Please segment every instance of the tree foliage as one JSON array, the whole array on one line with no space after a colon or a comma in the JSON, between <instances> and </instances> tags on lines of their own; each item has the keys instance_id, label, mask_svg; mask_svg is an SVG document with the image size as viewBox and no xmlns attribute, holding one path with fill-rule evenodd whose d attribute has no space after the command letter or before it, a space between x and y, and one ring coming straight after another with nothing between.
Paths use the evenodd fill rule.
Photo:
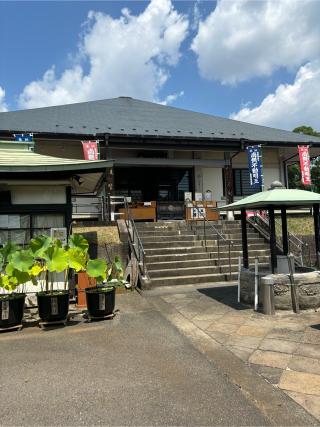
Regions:
<instances>
[{"instance_id":1,"label":"tree foliage","mask_svg":"<svg viewBox=\"0 0 320 427\"><path fill-rule=\"evenodd\" d=\"M308 135L313 136L320 137L320 132L315 131L312 127L303 125L298 127L297 126L294 130L293 128L293 132Z\"/></svg>"}]
</instances>

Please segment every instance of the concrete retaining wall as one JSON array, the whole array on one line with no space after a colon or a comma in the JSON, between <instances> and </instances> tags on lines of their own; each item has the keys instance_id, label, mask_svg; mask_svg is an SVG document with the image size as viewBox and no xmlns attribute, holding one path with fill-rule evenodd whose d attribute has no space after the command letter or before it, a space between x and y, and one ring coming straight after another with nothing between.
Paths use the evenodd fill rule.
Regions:
<instances>
[{"instance_id":1,"label":"concrete retaining wall","mask_svg":"<svg viewBox=\"0 0 320 427\"><path fill-rule=\"evenodd\" d=\"M320 308L320 271L314 271L312 272L298 273L294 274L294 280L297 287L297 291L300 309L305 309ZM289 275L283 274L267 274L266 270L259 273L259 303L262 304L262 299L261 278L266 277L274 283L273 287L274 297L275 309L286 310L292 310L290 283ZM254 301L254 272L249 270L242 270L240 278L241 290L240 297L242 302L253 305Z\"/></svg>"}]
</instances>

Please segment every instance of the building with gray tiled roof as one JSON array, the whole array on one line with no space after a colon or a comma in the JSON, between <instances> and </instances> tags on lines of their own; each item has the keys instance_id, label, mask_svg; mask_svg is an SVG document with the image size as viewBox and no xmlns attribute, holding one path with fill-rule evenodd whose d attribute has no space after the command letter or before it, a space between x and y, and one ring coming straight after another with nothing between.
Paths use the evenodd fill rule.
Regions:
<instances>
[{"instance_id":1,"label":"building with gray tiled roof","mask_svg":"<svg viewBox=\"0 0 320 427\"><path fill-rule=\"evenodd\" d=\"M297 145L309 145L311 156L318 156L320 152L320 138L295 133L284 130L250 124L229 119L134 99L127 97L18 111L0 113L0 138L10 140L14 133L32 132L36 143L35 151L40 154L58 157L83 159L81 140L99 140L101 159L113 159L114 166L107 178L107 192L125 195L136 201L157 201L159 206L169 206L175 203L183 204L184 192L201 193L211 193L214 200L221 204L225 202L226 188L237 198L251 193L245 147L258 144L262 145L264 181L267 188L273 180L280 180L287 184L287 166L298 160ZM225 172L231 164L232 176Z\"/></svg>"}]
</instances>

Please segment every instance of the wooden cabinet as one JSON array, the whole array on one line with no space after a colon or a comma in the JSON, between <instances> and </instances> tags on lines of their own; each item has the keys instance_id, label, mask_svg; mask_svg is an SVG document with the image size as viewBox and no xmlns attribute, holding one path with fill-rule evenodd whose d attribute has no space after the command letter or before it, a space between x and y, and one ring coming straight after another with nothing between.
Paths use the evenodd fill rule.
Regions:
<instances>
[{"instance_id":1,"label":"wooden cabinet","mask_svg":"<svg viewBox=\"0 0 320 427\"><path fill-rule=\"evenodd\" d=\"M153 201L149 202L139 202L133 203L129 206L130 210L130 213L133 219L139 221L137 220L145 221L150 220L154 222L156 221L156 201ZM126 213L125 209L120 209L118 213L122 214L121 217L126 219Z\"/></svg>"}]
</instances>

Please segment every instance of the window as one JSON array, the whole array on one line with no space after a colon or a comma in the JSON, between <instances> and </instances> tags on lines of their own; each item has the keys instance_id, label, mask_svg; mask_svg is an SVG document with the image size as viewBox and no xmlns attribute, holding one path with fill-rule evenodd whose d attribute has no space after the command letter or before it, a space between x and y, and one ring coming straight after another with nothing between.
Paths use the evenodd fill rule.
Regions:
<instances>
[{"instance_id":1,"label":"window","mask_svg":"<svg viewBox=\"0 0 320 427\"><path fill-rule=\"evenodd\" d=\"M7 214L9 215L0 214L0 245L4 244L8 241L14 241L14 242L22 245L28 243L32 237L41 234L50 234L50 228L63 227L65 222L63 214L53 214L49 213L47 214Z\"/></svg>"},{"instance_id":2,"label":"window","mask_svg":"<svg viewBox=\"0 0 320 427\"><path fill-rule=\"evenodd\" d=\"M237 196L245 196L250 195L256 193L261 190L251 187L250 183L250 179L249 170L247 169L233 169L233 173L234 195Z\"/></svg>"},{"instance_id":3,"label":"window","mask_svg":"<svg viewBox=\"0 0 320 427\"><path fill-rule=\"evenodd\" d=\"M250 179L249 170L247 169L232 169L233 177L233 182L234 196L246 196L259 192L261 189L251 187L250 184ZM223 177L223 193L225 196L225 176L224 169L222 169Z\"/></svg>"}]
</instances>

